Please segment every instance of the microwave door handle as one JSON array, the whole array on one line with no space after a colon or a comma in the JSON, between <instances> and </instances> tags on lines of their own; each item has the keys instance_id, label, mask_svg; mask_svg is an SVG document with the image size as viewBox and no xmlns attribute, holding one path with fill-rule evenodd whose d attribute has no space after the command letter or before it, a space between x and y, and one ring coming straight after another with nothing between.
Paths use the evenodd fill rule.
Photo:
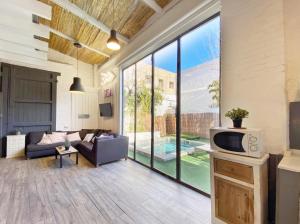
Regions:
<instances>
[{"instance_id":1,"label":"microwave door handle","mask_svg":"<svg viewBox=\"0 0 300 224\"><path fill-rule=\"evenodd\" d=\"M249 143L248 138L248 134L245 134L242 139L242 147L243 147L245 151L245 155L246 153L248 156L249 152L249 148L248 141Z\"/></svg>"}]
</instances>

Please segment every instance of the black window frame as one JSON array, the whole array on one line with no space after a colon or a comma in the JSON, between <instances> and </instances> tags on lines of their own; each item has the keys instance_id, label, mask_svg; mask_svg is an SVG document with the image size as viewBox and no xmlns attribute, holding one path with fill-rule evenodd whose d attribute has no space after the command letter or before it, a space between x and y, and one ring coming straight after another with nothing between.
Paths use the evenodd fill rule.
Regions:
<instances>
[{"instance_id":1,"label":"black window frame","mask_svg":"<svg viewBox=\"0 0 300 224\"><path fill-rule=\"evenodd\" d=\"M185 35L195 30L203 25L208 22L220 16L220 12L219 12L201 22L195 26L182 33L173 39L159 47L155 50L139 59L127 66L122 69L121 76L121 92L120 97L122 97L122 103L121 120L122 118L121 132L123 135L123 122L124 118L123 111L124 106L123 97L123 89L124 71L134 65L135 67L135 89L136 87L136 64L140 61L150 56L151 54L152 62L152 80L151 87L152 92L151 109L151 157L150 166L144 164L136 160L136 137L134 137L134 158L127 157L141 165L146 167L168 178L195 191L200 193L205 196L210 197L210 194L207 193L186 183L181 180L181 166L180 168L181 161L180 157L181 123L180 116L181 99L180 95L181 91L181 42L181 38ZM170 176L155 168L154 167L154 131L154 82L155 78L154 69L154 54L160 50L175 42L177 42L177 69L176 92L177 103L176 110L176 178ZM220 67L219 73L220 93L220 103L221 101L221 66ZM222 60L221 55L221 29L220 32L220 57L219 64L221 65ZM221 105L219 105L219 124L221 127ZM135 113L134 117L135 121L135 125L134 136L136 135L136 106L135 108ZM136 97L136 90L135 92L135 99ZM175 89L175 83L174 86Z\"/></svg>"}]
</instances>

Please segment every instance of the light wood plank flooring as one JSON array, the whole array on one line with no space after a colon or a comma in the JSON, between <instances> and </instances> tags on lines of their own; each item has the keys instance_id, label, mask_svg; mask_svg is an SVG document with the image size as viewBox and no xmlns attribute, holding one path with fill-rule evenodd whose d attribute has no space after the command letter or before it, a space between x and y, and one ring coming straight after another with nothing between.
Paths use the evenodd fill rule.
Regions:
<instances>
[{"instance_id":1,"label":"light wood plank flooring","mask_svg":"<svg viewBox=\"0 0 300 224\"><path fill-rule=\"evenodd\" d=\"M58 161L53 157L29 160L17 159L0 159L0 224L35 223L43 223L48 224L52 223L61 224L73 223L88 224L92 223L111 224L127 223L148 224L164 223L169 224L190 224L194 223L201 224L210 223L210 199L170 180L130 160L124 160L94 168L90 163L81 156L79 158L79 166L74 165L75 156L72 156L70 161L68 157L64 157L64 167L60 170Z\"/></svg>"}]
</instances>

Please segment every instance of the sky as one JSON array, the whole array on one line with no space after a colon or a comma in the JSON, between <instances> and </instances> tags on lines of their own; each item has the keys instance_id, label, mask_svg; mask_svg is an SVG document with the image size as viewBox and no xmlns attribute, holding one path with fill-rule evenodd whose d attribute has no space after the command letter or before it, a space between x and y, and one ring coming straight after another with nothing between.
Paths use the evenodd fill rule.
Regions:
<instances>
[{"instance_id":1,"label":"sky","mask_svg":"<svg viewBox=\"0 0 300 224\"><path fill-rule=\"evenodd\" d=\"M181 67L182 71L220 57L220 19L221 18L217 17L200 26L194 30L182 36L181 41ZM173 42L155 53L154 58L155 66L172 72L176 72L177 58L177 42Z\"/></svg>"}]
</instances>

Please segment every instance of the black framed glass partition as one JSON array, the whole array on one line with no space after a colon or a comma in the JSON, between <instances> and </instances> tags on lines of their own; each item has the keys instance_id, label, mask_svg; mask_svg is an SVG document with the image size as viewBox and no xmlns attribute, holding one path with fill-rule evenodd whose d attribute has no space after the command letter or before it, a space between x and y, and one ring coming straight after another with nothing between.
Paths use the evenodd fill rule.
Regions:
<instances>
[{"instance_id":1,"label":"black framed glass partition","mask_svg":"<svg viewBox=\"0 0 300 224\"><path fill-rule=\"evenodd\" d=\"M216 15L188 32L181 35L171 42L129 67L123 70L123 134L129 136L130 143L129 152L129 157L142 164L173 179L205 194L210 194L210 165L209 156L206 150L209 146L209 128L219 125L219 104L220 92L219 88L220 68L220 17Z\"/></svg>"},{"instance_id":2,"label":"black framed glass partition","mask_svg":"<svg viewBox=\"0 0 300 224\"><path fill-rule=\"evenodd\" d=\"M209 143L209 128L219 125L219 88L220 66L220 19L217 17L203 24L180 38L181 47L180 62L181 71L180 90L180 97L181 101L180 108L180 137L181 141L180 154L180 165L181 181L205 192L210 193L210 160L209 155L205 150Z\"/></svg>"},{"instance_id":3,"label":"black framed glass partition","mask_svg":"<svg viewBox=\"0 0 300 224\"><path fill-rule=\"evenodd\" d=\"M151 160L151 109L152 87L152 61L151 56L148 56L136 63L136 129L135 133L136 145L136 152L135 156L136 160L145 165L150 166Z\"/></svg>"},{"instance_id":4,"label":"black framed glass partition","mask_svg":"<svg viewBox=\"0 0 300 224\"><path fill-rule=\"evenodd\" d=\"M122 123L123 131L122 129L123 134L129 137L129 146L128 157L131 158L135 159L135 119L135 113L136 115L135 108L136 110L135 101L135 75L136 77L135 69L135 65L133 65L123 71L123 81L122 86L123 94L122 92L123 100L123 107L122 111L123 119L122 118L123 125Z\"/></svg>"},{"instance_id":5,"label":"black framed glass partition","mask_svg":"<svg viewBox=\"0 0 300 224\"><path fill-rule=\"evenodd\" d=\"M176 126L177 88L176 89L177 81L177 49L178 45L176 41L159 50L153 54L154 91L153 103L154 107L154 125L153 146L154 160L153 167L158 170L172 177L176 178Z\"/></svg>"}]
</instances>

